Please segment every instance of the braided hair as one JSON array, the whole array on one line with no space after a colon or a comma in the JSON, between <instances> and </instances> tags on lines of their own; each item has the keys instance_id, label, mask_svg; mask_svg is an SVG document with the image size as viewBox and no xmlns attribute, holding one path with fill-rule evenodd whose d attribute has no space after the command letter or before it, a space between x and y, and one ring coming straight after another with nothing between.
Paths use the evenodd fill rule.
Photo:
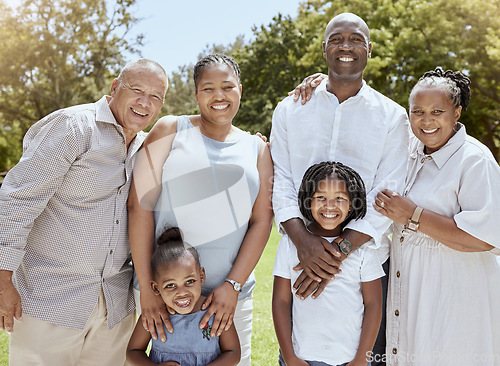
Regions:
<instances>
[{"instance_id":1,"label":"braided hair","mask_svg":"<svg viewBox=\"0 0 500 366\"><path fill-rule=\"evenodd\" d=\"M443 71L442 67L436 67L435 70L428 71L421 77L410 93L410 99L414 90L421 87L432 86L443 86L447 89L450 100L452 101L455 108L461 106L463 111L466 111L468 104L469 104L471 92L470 87L470 79L464 75L459 71L455 72L451 70Z\"/></svg>"},{"instance_id":2,"label":"braided hair","mask_svg":"<svg viewBox=\"0 0 500 366\"><path fill-rule=\"evenodd\" d=\"M152 255L151 264L153 275L156 276L158 272L159 267L163 266L176 261L188 254L192 255L195 260L196 265L201 269L199 255L196 249L182 240L182 236L179 227L172 227L164 231L157 240L158 246Z\"/></svg>"},{"instance_id":3,"label":"braided hair","mask_svg":"<svg viewBox=\"0 0 500 366\"><path fill-rule=\"evenodd\" d=\"M220 64L224 64L233 70L237 78L238 82L240 81L240 71L239 66L235 60L231 57L223 54L212 54L203 58L197 62L195 66L193 75L195 86L195 90L197 90L197 82L202 71L206 67L211 65Z\"/></svg>"},{"instance_id":4,"label":"braided hair","mask_svg":"<svg viewBox=\"0 0 500 366\"><path fill-rule=\"evenodd\" d=\"M331 179L336 178L344 182L347 188L351 205L351 209L343 223L343 227L352 219L356 220L365 216L367 207L365 186L363 180L357 172L351 168L339 162L326 161L313 165L308 168L303 177L298 194L298 203L301 214L309 221L314 221L311 209L311 201L321 181L329 178Z\"/></svg>"}]
</instances>

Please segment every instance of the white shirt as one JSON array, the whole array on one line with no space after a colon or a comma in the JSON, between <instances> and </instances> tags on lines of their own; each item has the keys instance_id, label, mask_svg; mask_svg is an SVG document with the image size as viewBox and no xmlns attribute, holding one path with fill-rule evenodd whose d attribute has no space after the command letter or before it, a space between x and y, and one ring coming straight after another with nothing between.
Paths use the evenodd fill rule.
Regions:
<instances>
[{"instance_id":1,"label":"white shirt","mask_svg":"<svg viewBox=\"0 0 500 366\"><path fill-rule=\"evenodd\" d=\"M330 281L321 295L315 299L309 297L303 300L292 297L292 341L295 354L301 359L309 361L319 361L334 365L338 365L353 360L359 347L364 311L363 299L361 289L361 282L369 282L384 276L384 272L375 251L368 248L362 247L352 253L348 258L343 261L342 272L336 276L334 281ZM301 271L294 271L293 267L299 263L296 248L286 234L281 240L278 246L273 275L291 280L291 289ZM335 238L325 238L330 241Z\"/></svg>"},{"instance_id":2,"label":"white shirt","mask_svg":"<svg viewBox=\"0 0 500 366\"><path fill-rule=\"evenodd\" d=\"M414 203L423 208L454 219L459 228L495 247L492 251L471 253L454 250L419 231L415 233L403 229L403 225L395 223L391 253L391 264L387 306L387 365L437 366L500 366L500 256L500 168L489 150L477 140L467 135L464 125L440 150L428 155L423 154L423 144L416 139L412 147L405 193Z\"/></svg>"},{"instance_id":3,"label":"white shirt","mask_svg":"<svg viewBox=\"0 0 500 366\"><path fill-rule=\"evenodd\" d=\"M408 154L409 129L406 111L402 107L373 89L364 83L358 94L339 104L336 96L326 90L326 79L315 90L310 101L303 105L289 97L280 102L274 111L271 135L271 152L274 164L273 205L276 223L281 227L281 223L292 218L302 218L297 201L297 195L304 173L311 165L324 161L337 161L349 166L358 172L364 181L367 192L367 214L364 219L353 221L346 227L370 235L375 241L376 247L380 246L380 239L392 221L373 210L372 204L377 193L385 188L402 193L406 173Z\"/></svg>"}]
</instances>

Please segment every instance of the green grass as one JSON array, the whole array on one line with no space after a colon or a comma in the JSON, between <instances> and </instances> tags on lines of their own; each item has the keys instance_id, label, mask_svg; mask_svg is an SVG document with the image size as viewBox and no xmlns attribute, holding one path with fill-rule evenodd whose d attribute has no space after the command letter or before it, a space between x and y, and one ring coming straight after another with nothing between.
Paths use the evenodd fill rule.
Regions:
<instances>
[{"instance_id":1,"label":"green grass","mask_svg":"<svg viewBox=\"0 0 500 366\"><path fill-rule=\"evenodd\" d=\"M273 228L270 239L258 264L255 270L257 282L256 287L253 293L253 304L254 308L253 313L252 350L252 365L260 366L277 365L278 353L278 345L275 334L272 319L271 307L272 289L272 272L277 245L280 237L274 226ZM8 334L4 331L0 331L0 366L8 366Z\"/></svg>"}]
</instances>

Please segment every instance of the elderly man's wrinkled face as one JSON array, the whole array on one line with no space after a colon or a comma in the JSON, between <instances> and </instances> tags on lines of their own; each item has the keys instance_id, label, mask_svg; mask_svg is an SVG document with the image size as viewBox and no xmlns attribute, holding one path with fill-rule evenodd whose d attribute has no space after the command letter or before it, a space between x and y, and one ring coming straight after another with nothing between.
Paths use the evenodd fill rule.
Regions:
<instances>
[{"instance_id":1,"label":"elderly man's wrinkled face","mask_svg":"<svg viewBox=\"0 0 500 366\"><path fill-rule=\"evenodd\" d=\"M122 80L114 79L111 89L111 99L109 103L110 108L118 124L122 126L125 131L136 133L142 130L155 121L162 107L167 89L167 80L164 75L154 69L138 65L127 72L122 78Z\"/></svg>"}]
</instances>

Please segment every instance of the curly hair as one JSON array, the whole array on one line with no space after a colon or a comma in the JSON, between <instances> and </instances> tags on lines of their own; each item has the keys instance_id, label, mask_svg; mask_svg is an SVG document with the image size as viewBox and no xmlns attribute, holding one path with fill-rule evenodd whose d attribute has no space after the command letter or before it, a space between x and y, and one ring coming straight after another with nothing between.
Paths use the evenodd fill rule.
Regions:
<instances>
[{"instance_id":1,"label":"curly hair","mask_svg":"<svg viewBox=\"0 0 500 366\"><path fill-rule=\"evenodd\" d=\"M410 93L410 100L413 93L413 91L419 88L429 86L442 86L446 87L449 94L449 97L456 109L460 105L465 112L469 103L471 94L470 85L470 79L464 75L459 71L455 71L449 70L445 71L440 67L436 67L434 70L428 71L421 77Z\"/></svg>"},{"instance_id":2,"label":"curly hair","mask_svg":"<svg viewBox=\"0 0 500 366\"><path fill-rule=\"evenodd\" d=\"M349 194L351 208L346 218L342 224L344 226L352 219L356 220L365 216L367 208L365 186L363 180L357 172L351 168L339 162L326 161L313 165L308 168L303 177L298 194L298 203L301 214L309 221L314 221L311 209L311 201L321 181L330 178L337 178L345 183Z\"/></svg>"},{"instance_id":3,"label":"curly hair","mask_svg":"<svg viewBox=\"0 0 500 366\"><path fill-rule=\"evenodd\" d=\"M197 90L197 83L200 75L203 69L208 66L218 64L224 64L233 70L237 78L238 82L240 81L240 69L238 64L232 57L222 54L212 54L203 58L197 62L194 68L193 76L195 85L195 90Z\"/></svg>"}]
</instances>

